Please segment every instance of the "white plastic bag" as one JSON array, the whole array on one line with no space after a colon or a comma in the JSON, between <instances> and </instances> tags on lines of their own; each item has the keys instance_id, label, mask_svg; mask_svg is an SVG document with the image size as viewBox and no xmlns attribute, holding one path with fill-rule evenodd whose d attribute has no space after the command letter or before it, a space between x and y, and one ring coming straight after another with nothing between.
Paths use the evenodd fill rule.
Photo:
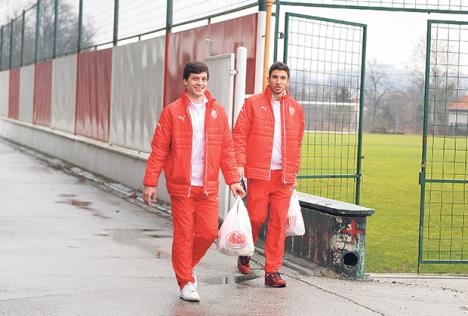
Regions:
<instances>
[{"instance_id":1,"label":"white plastic bag","mask_svg":"<svg viewBox=\"0 0 468 316\"><path fill-rule=\"evenodd\" d=\"M254 252L254 247L251 224L247 210L241 198L239 196L226 216L219 231L217 244L217 248L220 253L233 256L251 256Z\"/></svg>"},{"instance_id":2,"label":"white plastic bag","mask_svg":"<svg viewBox=\"0 0 468 316\"><path fill-rule=\"evenodd\" d=\"M301 236L305 234L305 228L303 219L301 209L296 191L294 190L291 196L289 209L288 214L286 230L286 236Z\"/></svg>"}]
</instances>

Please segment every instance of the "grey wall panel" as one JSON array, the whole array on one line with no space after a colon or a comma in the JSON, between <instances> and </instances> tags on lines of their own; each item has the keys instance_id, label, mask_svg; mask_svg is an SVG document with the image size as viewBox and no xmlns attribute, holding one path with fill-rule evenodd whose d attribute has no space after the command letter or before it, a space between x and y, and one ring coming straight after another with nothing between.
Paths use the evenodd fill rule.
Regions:
<instances>
[{"instance_id":1,"label":"grey wall panel","mask_svg":"<svg viewBox=\"0 0 468 316\"><path fill-rule=\"evenodd\" d=\"M20 95L19 116L19 120L30 123L34 122L33 121L33 106L34 96L35 64L24 67L21 68L20 83Z\"/></svg>"},{"instance_id":2,"label":"grey wall panel","mask_svg":"<svg viewBox=\"0 0 468 316\"><path fill-rule=\"evenodd\" d=\"M77 55L70 55L65 57L54 59L52 69L52 93L51 116L51 127L57 129L72 133L74 133L75 127L76 97L77 60Z\"/></svg>"},{"instance_id":3,"label":"grey wall panel","mask_svg":"<svg viewBox=\"0 0 468 316\"><path fill-rule=\"evenodd\" d=\"M163 107L164 67L164 36L132 44L113 48L112 89L110 128L110 142L114 144L144 152L150 152L150 146L156 122Z\"/></svg>"},{"instance_id":4,"label":"grey wall panel","mask_svg":"<svg viewBox=\"0 0 468 316\"><path fill-rule=\"evenodd\" d=\"M8 115L8 109L9 89L9 71L3 71L1 72L0 73L0 116L4 116L7 117Z\"/></svg>"}]
</instances>

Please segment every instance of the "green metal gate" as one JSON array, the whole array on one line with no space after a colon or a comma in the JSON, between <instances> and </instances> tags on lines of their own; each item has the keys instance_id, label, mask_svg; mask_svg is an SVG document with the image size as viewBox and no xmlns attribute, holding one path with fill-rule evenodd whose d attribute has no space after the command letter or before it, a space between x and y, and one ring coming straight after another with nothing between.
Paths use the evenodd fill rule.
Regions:
<instances>
[{"instance_id":1,"label":"green metal gate","mask_svg":"<svg viewBox=\"0 0 468 316\"><path fill-rule=\"evenodd\" d=\"M424 117L423 145L420 179L421 191L420 208L419 245L418 268L421 263L468 263L468 22L428 20L427 32Z\"/></svg>"},{"instance_id":2,"label":"green metal gate","mask_svg":"<svg viewBox=\"0 0 468 316\"><path fill-rule=\"evenodd\" d=\"M363 107L364 103L364 82L366 46L366 25L362 24L305 15L286 13L284 47L284 61L290 67L291 73L290 91L292 96L302 104L305 115L305 131L301 154L301 170L299 175L298 190L308 193L348 202L359 204L360 197Z\"/></svg>"}]
</instances>

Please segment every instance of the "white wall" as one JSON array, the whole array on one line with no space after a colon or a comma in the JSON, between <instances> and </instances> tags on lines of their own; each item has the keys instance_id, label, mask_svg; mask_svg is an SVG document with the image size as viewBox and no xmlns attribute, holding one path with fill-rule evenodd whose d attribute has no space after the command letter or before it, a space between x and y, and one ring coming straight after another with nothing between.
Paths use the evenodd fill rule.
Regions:
<instances>
[{"instance_id":1,"label":"white wall","mask_svg":"<svg viewBox=\"0 0 468 316\"><path fill-rule=\"evenodd\" d=\"M71 133L74 133L75 125L76 101L76 90L77 68L77 54L58 58L53 60L52 73L52 82L51 127L57 129Z\"/></svg>"},{"instance_id":2,"label":"white wall","mask_svg":"<svg viewBox=\"0 0 468 316\"><path fill-rule=\"evenodd\" d=\"M19 115L19 120L30 123L34 122L33 121L33 112L34 90L34 84L35 68L35 64L27 66L21 68L20 81L20 92Z\"/></svg>"},{"instance_id":3,"label":"white wall","mask_svg":"<svg viewBox=\"0 0 468 316\"><path fill-rule=\"evenodd\" d=\"M9 70L0 72L0 116L8 116L8 109L9 89Z\"/></svg>"},{"instance_id":4,"label":"white wall","mask_svg":"<svg viewBox=\"0 0 468 316\"><path fill-rule=\"evenodd\" d=\"M112 89L110 124L110 142L114 144L144 152L151 152L150 144L153 136L155 126L163 107L164 67L164 36L145 41L113 48Z\"/></svg>"}]
</instances>

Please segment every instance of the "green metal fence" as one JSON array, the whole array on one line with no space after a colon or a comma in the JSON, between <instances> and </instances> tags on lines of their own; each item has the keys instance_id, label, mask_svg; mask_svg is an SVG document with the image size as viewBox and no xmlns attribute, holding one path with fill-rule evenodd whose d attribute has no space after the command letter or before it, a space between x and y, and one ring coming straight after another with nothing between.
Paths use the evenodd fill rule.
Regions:
<instances>
[{"instance_id":1,"label":"green metal fence","mask_svg":"<svg viewBox=\"0 0 468 316\"><path fill-rule=\"evenodd\" d=\"M285 4L290 6L313 7L340 8L349 9L370 10L393 11L439 13L462 14L468 14L468 3L464 0L298 0L294 1L290 0L285 1L280 1L281 5Z\"/></svg>"},{"instance_id":2,"label":"green metal fence","mask_svg":"<svg viewBox=\"0 0 468 316\"><path fill-rule=\"evenodd\" d=\"M337 20L286 13L284 52L284 60L291 68L291 79L290 88L292 96L302 104L304 110L306 123L301 155L301 169L299 177L298 189L303 192L359 204L360 196L362 129L362 118L364 99L364 81L366 42L366 25Z\"/></svg>"},{"instance_id":3,"label":"green metal fence","mask_svg":"<svg viewBox=\"0 0 468 316\"><path fill-rule=\"evenodd\" d=\"M208 0L192 0L188 8L187 1L179 0L101 0L37 0L36 4L29 8L6 24L0 27L0 71L84 50L104 48L117 45L119 41L148 37L163 32L170 32L171 28L177 26L203 20L209 20L215 17L257 6L264 1L250 0L228 0L224 1Z\"/></svg>"},{"instance_id":4,"label":"green metal fence","mask_svg":"<svg viewBox=\"0 0 468 316\"><path fill-rule=\"evenodd\" d=\"M468 22L444 21L429 20L427 31L427 40L423 148L421 172L420 176L421 194L420 226L419 235L419 263L468 263Z\"/></svg>"}]
</instances>

